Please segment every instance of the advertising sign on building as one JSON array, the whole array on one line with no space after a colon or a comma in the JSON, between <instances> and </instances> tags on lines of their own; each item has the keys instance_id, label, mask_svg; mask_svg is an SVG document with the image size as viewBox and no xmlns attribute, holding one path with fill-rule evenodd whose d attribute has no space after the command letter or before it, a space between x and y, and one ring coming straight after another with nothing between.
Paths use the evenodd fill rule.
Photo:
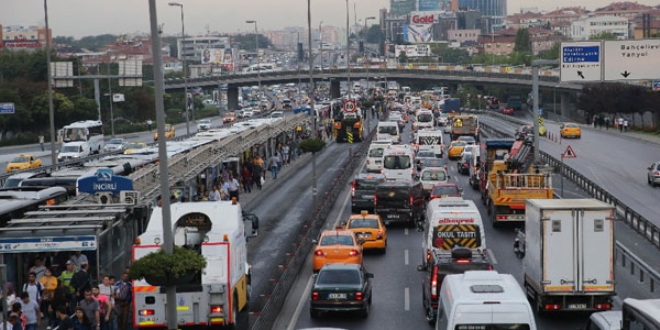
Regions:
<instances>
[{"instance_id":1,"label":"advertising sign on building","mask_svg":"<svg viewBox=\"0 0 660 330\"><path fill-rule=\"evenodd\" d=\"M410 13L409 20L408 24L433 24L438 22L438 17L443 12L439 11L414 11Z\"/></svg>"},{"instance_id":2,"label":"advertising sign on building","mask_svg":"<svg viewBox=\"0 0 660 330\"><path fill-rule=\"evenodd\" d=\"M433 42L433 24L403 24L403 35L404 41L411 43L418 43Z\"/></svg>"},{"instance_id":3,"label":"advertising sign on building","mask_svg":"<svg viewBox=\"0 0 660 330\"><path fill-rule=\"evenodd\" d=\"M441 1L439 0L418 0L417 10L422 11L432 11L439 10Z\"/></svg>"},{"instance_id":4,"label":"advertising sign on building","mask_svg":"<svg viewBox=\"0 0 660 330\"><path fill-rule=\"evenodd\" d=\"M201 64L220 65L227 69L231 71L231 67L233 66L233 58L232 56L233 52L231 48L210 48L202 50Z\"/></svg>"},{"instance_id":5,"label":"advertising sign on building","mask_svg":"<svg viewBox=\"0 0 660 330\"><path fill-rule=\"evenodd\" d=\"M430 45L426 44L420 44L416 45L395 45L395 53L398 57L404 51L407 57L427 57L432 55Z\"/></svg>"}]
</instances>

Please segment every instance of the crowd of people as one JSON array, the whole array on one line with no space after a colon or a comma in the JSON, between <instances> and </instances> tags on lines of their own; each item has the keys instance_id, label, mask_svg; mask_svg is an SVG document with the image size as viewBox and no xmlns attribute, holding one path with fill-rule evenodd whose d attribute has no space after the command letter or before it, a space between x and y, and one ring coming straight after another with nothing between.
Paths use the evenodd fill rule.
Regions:
<instances>
[{"instance_id":1,"label":"crowd of people","mask_svg":"<svg viewBox=\"0 0 660 330\"><path fill-rule=\"evenodd\" d=\"M612 126L616 130L620 132L629 132L629 126L632 122L631 118L627 117L619 116L617 119L616 116L611 119L609 116L603 115L594 115L592 119L592 124L594 128L603 128L604 126L607 131Z\"/></svg>"},{"instance_id":2,"label":"crowd of people","mask_svg":"<svg viewBox=\"0 0 660 330\"><path fill-rule=\"evenodd\" d=\"M103 275L100 285L94 285L89 272L89 263L87 257L80 250L71 255L63 252L56 252L46 257L46 264L41 256L34 257L33 265L29 270L27 281L19 291L10 282L6 283L6 292L1 293L8 309L4 314L6 321L0 330L35 330L45 321L48 330L56 327L60 330L128 330L132 328L130 324L131 315L132 285L129 275L130 268L126 268L119 282L111 275Z\"/></svg>"}]
</instances>

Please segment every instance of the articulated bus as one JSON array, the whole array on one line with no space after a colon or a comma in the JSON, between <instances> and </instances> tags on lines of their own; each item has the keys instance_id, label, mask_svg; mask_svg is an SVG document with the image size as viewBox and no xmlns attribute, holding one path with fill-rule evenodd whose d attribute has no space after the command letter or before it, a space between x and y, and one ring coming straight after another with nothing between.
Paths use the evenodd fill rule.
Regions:
<instances>
[{"instance_id":1,"label":"articulated bus","mask_svg":"<svg viewBox=\"0 0 660 330\"><path fill-rule=\"evenodd\" d=\"M86 120L88 121L80 121L64 126L60 131L62 143L82 141L88 143L90 147L90 154L97 153L101 153L104 147L103 125L101 121Z\"/></svg>"}]
</instances>

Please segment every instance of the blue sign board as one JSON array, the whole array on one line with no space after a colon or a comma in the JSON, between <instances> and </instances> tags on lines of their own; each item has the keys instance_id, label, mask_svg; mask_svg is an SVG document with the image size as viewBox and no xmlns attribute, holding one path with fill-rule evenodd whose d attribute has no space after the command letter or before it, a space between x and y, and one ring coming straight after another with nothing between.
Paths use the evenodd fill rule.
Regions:
<instances>
[{"instance_id":1,"label":"blue sign board","mask_svg":"<svg viewBox=\"0 0 660 330\"><path fill-rule=\"evenodd\" d=\"M440 10L440 0L418 0L418 6L417 10L420 11L436 11Z\"/></svg>"},{"instance_id":2,"label":"blue sign board","mask_svg":"<svg viewBox=\"0 0 660 330\"><path fill-rule=\"evenodd\" d=\"M655 91L660 91L660 80L653 80L652 85L652 90Z\"/></svg>"},{"instance_id":3,"label":"blue sign board","mask_svg":"<svg viewBox=\"0 0 660 330\"><path fill-rule=\"evenodd\" d=\"M14 114L15 112L15 104L13 103L0 103L0 114Z\"/></svg>"},{"instance_id":4,"label":"blue sign board","mask_svg":"<svg viewBox=\"0 0 660 330\"><path fill-rule=\"evenodd\" d=\"M601 41L588 41L586 42L569 42L561 44L560 75L562 82L577 81L583 82L602 81L602 63L603 58L601 55Z\"/></svg>"},{"instance_id":5,"label":"blue sign board","mask_svg":"<svg viewBox=\"0 0 660 330\"><path fill-rule=\"evenodd\" d=\"M56 251L96 250L97 247L96 236L74 236L72 237L50 237L28 238L18 238L0 239L0 253L11 253L30 252L35 253L39 252Z\"/></svg>"},{"instance_id":6,"label":"blue sign board","mask_svg":"<svg viewBox=\"0 0 660 330\"><path fill-rule=\"evenodd\" d=\"M109 192L116 195L120 192L133 190L132 180L129 178L121 176L114 176L112 169L99 169L96 175L78 179L78 191L86 193L93 194L100 192Z\"/></svg>"},{"instance_id":7,"label":"blue sign board","mask_svg":"<svg viewBox=\"0 0 660 330\"><path fill-rule=\"evenodd\" d=\"M563 63L573 63L596 62L600 62L600 46L572 46L568 47L562 47L562 55Z\"/></svg>"}]
</instances>

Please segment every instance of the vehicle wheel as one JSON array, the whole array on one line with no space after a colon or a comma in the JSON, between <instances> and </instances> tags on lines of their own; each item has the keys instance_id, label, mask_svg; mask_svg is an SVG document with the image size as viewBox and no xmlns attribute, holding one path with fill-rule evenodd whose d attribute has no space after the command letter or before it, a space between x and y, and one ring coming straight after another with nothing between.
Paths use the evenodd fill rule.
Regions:
<instances>
[{"instance_id":1,"label":"vehicle wheel","mask_svg":"<svg viewBox=\"0 0 660 330\"><path fill-rule=\"evenodd\" d=\"M492 201L490 200L489 199L486 203L487 210L487 214L490 215L492 214L492 210L491 207Z\"/></svg>"},{"instance_id":2,"label":"vehicle wheel","mask_svg":"<svg viewBox=\"0 0 660 330\"><path fill-rule=\"evenodd\" d=\"M649 176L647 176L647 183L652 186L653 186L653 185Z\"/></svg>"},{"instance_id":3,"label":"vehicle wheel","mask_svg":"<svg viewBox=\"0 0 660 330\"><path fill-rule=\"evenodd\" d=\"M310 308L310 317L313 319L318 319L320 317L320 313L319 312L312 308Z\"/></svg>"},{"instance_id":4,"label":"vehicle wheel","mask_svg":"<svg viewBox=\"0 0 660 330\"><path fill-rule=\"evenodd\" d=\"M500 223L496 220L496 209L495 205L491 203L490 207L489 208L489 213L491 216L493 228L498 228L500 227Z\"/></svg>"},{"instance_id":5,"label":"vehicle wheel","mask_svg":"<svg viewBox=\"0 0 660 330\"><path fill-rule=\"evenodd\" d=\"M367 318L370 312L370 307L371 303L369 300L365 305L361 312L361 317L363 318Z\"/></svg>"},{"instance_id":6,"label":"vehicle wheel","mask_svg":"<svg viewBox=\"0 0 660 330\"><path fill-rule=\"evenodd\" d=\"M380 253L384 255L385 253L386 255L387 249L387 241L385 241L385 247L380 250Z\"/></svg>"},{"instance_id":7,"label":"vehicle wheel","mask_svg":"<svg viewBox=\"0 0 660 330\"><path fill-rule=\"evenodd\" d=\"M232 308L232 319L233 323L228 327L231 329L236 329L238 328L237 323L238 325L238 310L237 297L235 293L233 297Z\"/></svg>"}]
</instances>

